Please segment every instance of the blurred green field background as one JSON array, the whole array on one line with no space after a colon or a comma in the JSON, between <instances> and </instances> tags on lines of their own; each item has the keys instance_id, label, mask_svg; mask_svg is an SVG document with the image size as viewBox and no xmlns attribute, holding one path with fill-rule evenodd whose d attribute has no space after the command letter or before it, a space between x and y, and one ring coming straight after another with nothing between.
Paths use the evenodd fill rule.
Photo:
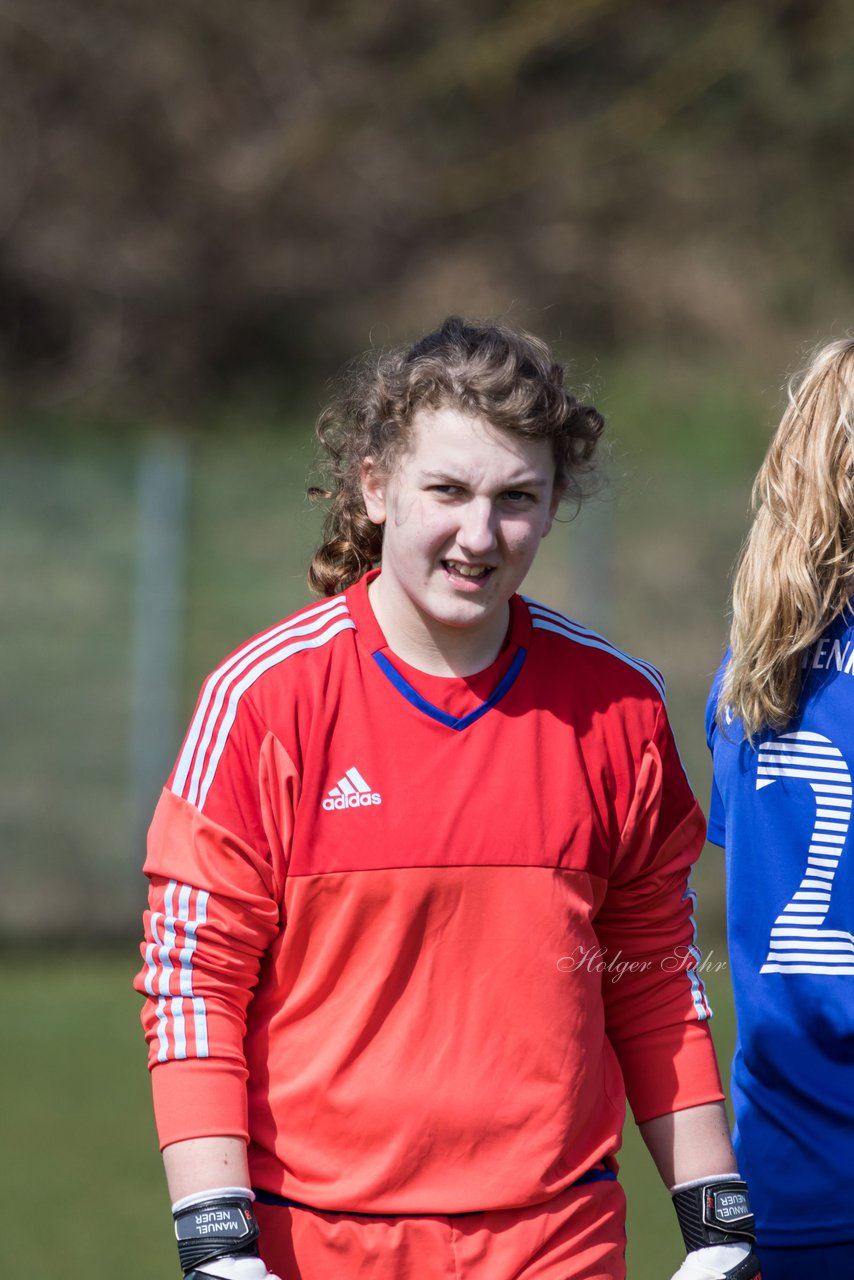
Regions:
<instances>
[{"instance_id":1,"label":"blurred green field background","mask_svg":"<svg viewBox=\"0 0 854 1280\"><path fill-rule=\"evenodd\" d=\"M147 437L105 438L101 431L52 434L49 424L37 437L0 439L0 568L8 585L2 664L14 677L3 682L0 710L10 730L0 741L3 964L0 991L7 1202L15 1205L4 1250L10 1275L61 1275L69 1280L141 1280L177 1274L166 1197L151 1119L137 1000L131 989L143 896L142 849L130 822L128 751L136 525L134 477ZM727 577L746 525L749 482L778 408L778 390L696 367L673 368L665 381L655 357L577 371L609 418L613 447L607 485L576 519L563 520L545 544L527 589L659 665L667 677L671 712L687 771L701 800L708 795L709 773L702 727L706 690L724 644ZM251 425L227 417L188 443L191 471L179 709L174 748L204 675L230 648L306 600L305 568L320 525L303 494L312 462L307 423L279 423L259 413ZM630 1277L640 1280L672 1274L681 1253L670 1203L630 1121L623 1159L623 1178L629 1199ZM700 943L725 965L721 856L709 846L694 876L700 902ZM727 1072L733 1028L726 967L710 974L720 1058Z\"/></svg>"}]
</instances>

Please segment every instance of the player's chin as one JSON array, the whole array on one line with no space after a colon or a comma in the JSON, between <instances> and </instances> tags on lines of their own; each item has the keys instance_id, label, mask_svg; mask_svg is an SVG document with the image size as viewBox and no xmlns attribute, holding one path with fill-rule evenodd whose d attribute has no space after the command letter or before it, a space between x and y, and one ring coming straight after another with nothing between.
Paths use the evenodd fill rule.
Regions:
<instances>
[{"instance_id":1,"label":"player's chin","mask_svg":"<svg viewBox=\"0 0 854 1280\"><path fill-rule=\"evenodd\" d=\"M469 594L445 599L439 607L434 611L434 615L448 626L456 628L479 627L495 615L498 610L506 608L507 598L501 595L484 593L476 596Z\"/></svg>"}]
</instances>

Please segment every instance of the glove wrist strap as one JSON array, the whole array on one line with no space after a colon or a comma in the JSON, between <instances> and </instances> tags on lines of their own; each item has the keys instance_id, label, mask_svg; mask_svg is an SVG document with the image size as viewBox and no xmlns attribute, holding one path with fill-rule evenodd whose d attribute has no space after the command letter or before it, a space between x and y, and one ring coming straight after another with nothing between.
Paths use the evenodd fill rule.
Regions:
<instances>
[{"instance_id":1,"label":"glove wrist strap","mask_svg":"<svg viewBox=\"0 0 854 1280\"><path fill-rule=\"evenodd\" d=\"M690 1185L674 1191L673 1202L687 1252L712 1245L745 1242L751 1245L755 1242L755 1224L748 1197L746 1183L737 1177L723 1179L719 1178Z\"/></svg>"},{"instance_id":2,"label":"glove wrist strap","mask_svg":"<svg viewBox=\"0 0 854 1280\"><path fill-rule=\"evenodd\" d=\"M192 1203L178 1202L182 1207L173 1210L180 1262L185 1274L213 1259L235 1255L257 1256L256 1242L259 1232L249 1193L232 1192L209 1193L195 1199Z\"/></svg>"}]
</instances>

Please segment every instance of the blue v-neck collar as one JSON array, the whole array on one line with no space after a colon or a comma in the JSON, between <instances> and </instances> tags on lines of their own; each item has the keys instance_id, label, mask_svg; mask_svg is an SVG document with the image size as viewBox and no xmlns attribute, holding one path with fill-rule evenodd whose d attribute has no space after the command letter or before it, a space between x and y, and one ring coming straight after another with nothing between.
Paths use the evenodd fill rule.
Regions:
<instances>
[{"instance_id":1,"label":"blue v-neck collar","mask_svg":"<svg viewBox=\"0 0 854 1280\"><path fill-rule=\"evenodd\" d=\"M527 649L519 648L511 664L497 687L487 700L465 716L456 718L428 701L393 665L383 652L376 651L372 655L379 668L401 695L418 710L454 730L461 731L479 719L495 706L509 691L519 674L527 655Z\"/></svg>"}]
</instances>

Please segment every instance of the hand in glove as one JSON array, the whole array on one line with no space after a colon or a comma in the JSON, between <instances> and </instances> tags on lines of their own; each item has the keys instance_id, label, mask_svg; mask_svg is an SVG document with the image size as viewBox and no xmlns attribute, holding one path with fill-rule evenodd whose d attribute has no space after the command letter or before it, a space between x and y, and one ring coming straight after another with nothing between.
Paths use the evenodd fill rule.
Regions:
<instances>
[{"instance_id":1,"label":"hand in glove","mask_svg":"<svg viewBox=\"0 0 854 1280\"><path fill-rule=\"evenodd\" d=\"M261 1257L231 1257L219 1258L186 1274L185 1280L204 1280L209 1277L213 1280L279 1280L281 1279L269 1272Z\"/></svg>"}]
</instances>

